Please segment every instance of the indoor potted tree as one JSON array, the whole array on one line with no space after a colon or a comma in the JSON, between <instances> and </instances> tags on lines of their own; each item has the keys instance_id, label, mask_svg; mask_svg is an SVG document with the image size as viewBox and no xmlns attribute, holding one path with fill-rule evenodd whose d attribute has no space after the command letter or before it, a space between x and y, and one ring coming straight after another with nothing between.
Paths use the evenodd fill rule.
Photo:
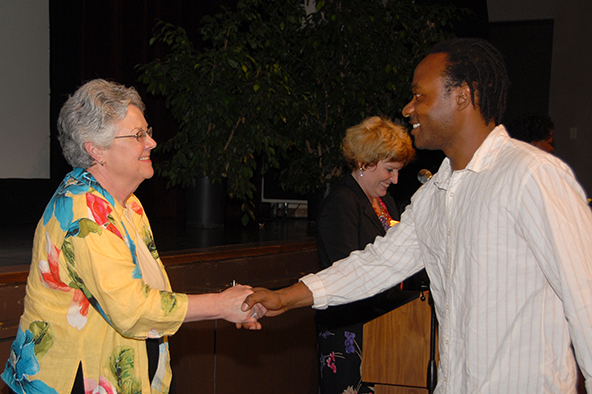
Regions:
<instances>
[{"instance_id":1,"label":"indoor potted tree","mask_svg":"<svg viewBox=\"0 0 592 394\"><path fill-rule=\"evenodd\" d=\"M401 117L401 110L411 97L411 82L414 68L422 58L425 51L439 41L452 36L452 22L469 12L451 6L433 5L418 5L416 1L409 0L367 1L361 6L358 0L316 1L317 12L311 13L301 39L299 52L306 53L291 71L296 83L296 94L306 94L309 110L291 130L290 138L294 143L289 151L290 165L283 169L281 178L284 185L292 187L298 194L313 195L324 192L327 183L342 175L341 168L345 165L340 148L346 129L361 122L365 117L377 115L392 118Z\"/></svg>"},{"instance_id":2,"label":"indoor potted tree","mask_svg":"<svg viewBox=\"0 0 592 394\"><path fill-rule=\"evenodd\" d=\"M242 201L242 221L245 225L253 215L254 172L258 169L264 171L270 166L277 166L278 155L292 144L284 130L299 100L294 96L292 79L284 64L285 49L294 46L288 43L302 27L303 7L295 2L272 2L247 1L239 2L237 12L226 11L220 15L204 17L201 33L204 42L201 49L195 49L183 28L160 22L151 43L163 42L171 49L167 56L139 66L140 80L146 84L149 93L164 96L167 105L179 126L179 132L160 146L160 152L171 156L157 167L157 174L167 178L170 186L194 187L198 179L205 177L212 183L223 184L229 197ZM259 13L259 6L265 8L266 13Z\"/></svg>"},{"instance_id":3,"label":"indoor potted tree","mask_svg":"<svg viewBox=\"0 0 592 394\"><path fill-rule=\"evenodd\" d=\"M256 170L264 171L271 166L277 167L279 157L287 164L282 170L282 186L304 195L314 194L324 189L327 182L341 174L342 161L340 147L345 130L370 115L396 117L410 96L410 83L413 69L425 48L446 37L445 29L456 16L456 8L449 6L419 6L412 0L370 0L361 5L357 0L316 1L313 10L306 11L302 0L239 0L235 11L228 10L213 17L205 17L200 31L203 41L199 50L195 49L182 28L160 23L151 42L166 43L170 51L164 58L139 66L140 79L151 93L164 96L173 116L179 125L179 132L159 148L171 156L157 168L158 174L167 178L170 185L194 186L198 177L206 177L215 184L225 180L228 196L242 200L243 224L253 217L253 178Z\"/></svg>"}]
</instances>

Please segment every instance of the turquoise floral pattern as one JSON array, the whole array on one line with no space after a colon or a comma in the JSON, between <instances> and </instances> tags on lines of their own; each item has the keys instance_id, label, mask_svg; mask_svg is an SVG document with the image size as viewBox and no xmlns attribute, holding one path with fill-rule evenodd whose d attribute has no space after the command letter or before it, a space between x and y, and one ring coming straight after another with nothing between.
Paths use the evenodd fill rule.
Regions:
<instances>
[{"instance_id":1,"label":"turquoise floral pattern","mask_svg":"<svg viewBox=\"0 0 592 394\"><path fill-rule=\"evenodd\" d=\"M88 289L76 271L75 266L76 260L72 244L71 237L78 237L83 238L87 236L91 233L101 234L102 230L101 226L89 219L84 218L72 223L66 235L62 247L68 271L68 276L70 279L69 285L74 291L73 300L68 311L68 321L72 326L76 327L80 330L86 324L89 305L92 305L101 315L107 322L111 321L96 299Z\"/></svg>"},{"instance_id":2,"label":"turquoise floral pattern","mask_svg":"<svg viewBox=\"0 0 592 394\"><path fill-rule=\"evenodd\" d=\"M73 199L67 194L81 194L86 192L89 187L85 184L76 179L70 177L65 179L53 196L45 210L43 216L44 225L46 225L54 215L59 223L62 230L65 231L73 220Z\"/></svg>"},{"instance_id":3,"label":"turquoise floral pattern","mask_svg":"<svg viewBox=\"0 0 592 394\"><path fill-rule=\"evenodd\" d=\"M111 321L78 275L75 268L76 260L69 237L85 237L91 233L101 234L104 229L125 240L132 253L136 267L131 275L135 279L141 278L141 272L137 263L135 252L135 245L126 233L125 238L118 229L112 214L111 205L114 201L111 196L86 172L76 168L62 183L48 205L44 213L44 224L48 223L52 216L56 217L62 229L67 232L61 251L51 242L48 234L46 234L48 261L42 260L38 262L38 266L43 284L51 289L65 291L73 291L73 296L67 318L69 324L82 330L87 321L88 309L91 304L107 321ZM85 194L86 202L91 218L73 221L73 199L68 195L79 195ZM60 252L63 252L68 265L68 276L70 281L67 285L61 280L58 263ZM134 211L144 213L140 205L135 202ZM93 191L99 191L104 197L96 196ZM155 250L154 243L150 236L151 245Z\"/></svg>"},{"instance_id":4,"label":"turquoise floral pattern","mask_svg":"<svg viewBox=\"0 0 592 394\"><path fill-rule=\"evenodd\" d=\"M124 240L126 244L130 250L133 262L135 266L135 267L132 273L132 278L137 279L141 279L142 277L141 271L137 258L136 246L129 235L129 234L126 228L124 226L125 235Z\"/></svg>"},{"instance_id":5,"label":"turquoise floral pattern","mask_svg":"<svg viewBox=\"0 0 592 394\"><path fill-rule=\"evenodd\" d=\"M33 322L26 331L19 330L10 350L10 355L3 373L2 378L16 394L33 393L58 394L55 390L40 380L32 379L40 370L38 359L44 356L53 344L53 332L51 328L47 323L41 322ZM35 330L35 334L31 330Z\"/></svg>"},{"instance_id":6,"label":"turquoise floral pattern","mask_svg":"<svg viewBox=\"0 0 592 394\"><path fill-rule=\"evenodd\" d=\"M147 218L139 201L134 195L128 199L131 212L126 210L84 170L74 169L65 178L46 207L36 233L33 251L34 264L27 285L27 297L47 301L46 305L37 305L28 298L16 337L11 347L9 359L1 377L17 394L32 393L52 394L70 392L72 375L81 361L85 368L84 384L86 394L133 394L142 392L142 382L147 382L147 355L142 341L134 338L160 338L170 334L184 317L182 312L187 305L187 297L171 292L170 285L159 259ZM156 291L145 283L139 287L141 276L136 250L144 242L165 278L165 290ZM171 377L169 352L165 341L161 343L159 367L154 379L153 391L167 392ZM155 313L165 321L155 323L134 317L139 304L151 316ZM116 311L122 316L120 324L110 317L108 311ZM115 284L119 285L114 298L107 293ZM128 298L138 301L129 305L119 301ZM80 347L81 343L91 343L94 339L97 345ZM59 357L71 351L74 357ZM102 349L97 353L95 346Z\"/></svg>"},{"instance_id":7,"label":"turquoise floral pattern","mask_svg":"<svg viewBox=\"0 0 592 394\"><path fill-rule=\"evenodd\" d=\"M141 236L143 241L147 247L152 256L155 260L159 258L159 255L154 242L151 231L145 226L143 226L141 232ZM143 216L144 214L143 208L139 204L134 201L130 205L131 209L138 215Z\"/></svg>"},{"instance_id":8,"label":"turquoise floral pattern","mask_svg":"<svg viewBox=\"0 0 592 394\"><path fill-rule=\"evenodd\" d=\"M47 287L51 289L67 292L73 291L73 296L72 301L68 310L68 314L67 319L70 325L82 329L86 323L87 319L89 304L87 299L77 286L72 287L74 280L69 284L65 284L60 278L59 266L58 262L60 251L51 241L48 234L46 234L46 245L48 260L39 260L38 265L42 283ZM73 273L71 270L69 277L72 279Z\"/></svg>"}]
</instances>

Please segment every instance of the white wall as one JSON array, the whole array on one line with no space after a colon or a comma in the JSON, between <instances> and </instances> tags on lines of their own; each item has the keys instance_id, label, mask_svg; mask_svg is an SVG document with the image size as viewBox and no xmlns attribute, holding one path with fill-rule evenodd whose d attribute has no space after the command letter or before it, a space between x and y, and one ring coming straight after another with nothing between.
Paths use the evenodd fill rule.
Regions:
<instances>
[{"instance_id":1,"label":"white wall","mask_svg":"<svg viewBox=\"0 0 592 394\"><path fill-rule=\"evenodd\" d=\"M0 0L0 178L49 178L50 172L49 157L50 153L49 88L49 7L48 1L32 0Z\"/></svg>"}]
</instances>

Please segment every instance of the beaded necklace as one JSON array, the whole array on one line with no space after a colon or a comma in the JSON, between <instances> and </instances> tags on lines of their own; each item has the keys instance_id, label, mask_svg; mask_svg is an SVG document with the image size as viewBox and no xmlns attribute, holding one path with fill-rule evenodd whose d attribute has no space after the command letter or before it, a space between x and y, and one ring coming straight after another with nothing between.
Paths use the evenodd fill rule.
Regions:
<instances>
[{"instance_id":1,"label":"beaded necklace","mask_svg":"<svg viewBox=\"0 0 592 394\"><path fill-rule=\"evenodd\" d=\"M378 217L386 232L390 227L396 226L395 225L400 222L393 220L388 211L385 204L384 203L380 197L376 197L379 204L380 209L376 209L373 205L374 210Z\"/></svg>"}]
</instances>

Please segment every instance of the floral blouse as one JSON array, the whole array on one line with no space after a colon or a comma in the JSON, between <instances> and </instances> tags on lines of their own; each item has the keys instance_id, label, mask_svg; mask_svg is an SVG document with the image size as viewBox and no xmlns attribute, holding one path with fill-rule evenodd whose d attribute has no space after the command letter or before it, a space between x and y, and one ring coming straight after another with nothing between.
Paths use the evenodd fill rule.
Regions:
<instances>
[{"instance_id":1,"label":"floral blouse","mask_svg":"<svg viewBox=\"0 0 592 394\"><path fill-rule=\"evenodd\" d=\"M187 295L171 292L169 281L154 244L149 222L138 199L133 194L125 204L131 208L133 225L124 214L125 210L89 173L81 169L75 169L67 175L50 201L36 229L31 266L27 284L24 309L16 339L13 343L2 379L17 393L70 393L79 364L82 364L86 393L168 393L171 377L170 360L167 337L176 332L187 314ZM147 285L143 280L136 249L140 241L145 244L164 277L166 291L158 290ZM161 338L158 368L150 386L145 338Z\"/></svg>"}]
</instances>

